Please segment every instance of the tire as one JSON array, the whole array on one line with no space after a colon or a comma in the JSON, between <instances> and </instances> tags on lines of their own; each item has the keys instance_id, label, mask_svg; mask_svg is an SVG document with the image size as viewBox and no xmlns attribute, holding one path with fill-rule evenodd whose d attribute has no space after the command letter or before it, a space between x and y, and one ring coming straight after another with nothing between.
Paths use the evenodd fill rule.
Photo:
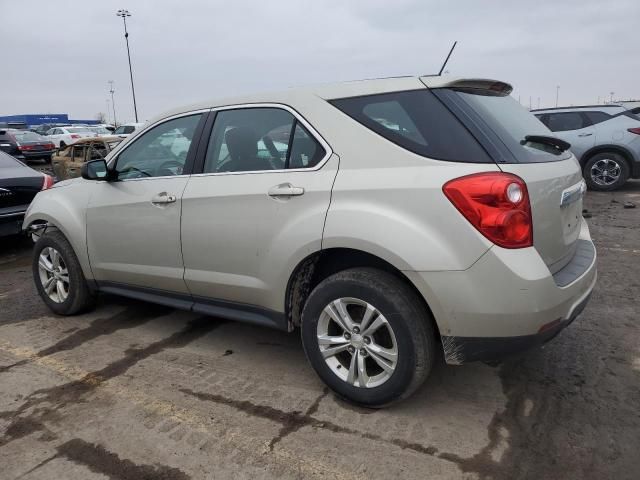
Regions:
<instances>
[{"instance_id":1,"label":"tire","mask_svg":"<svg viewBox=\"0 0 640 480\"><path fill-rule=\"evenodd\" d=\"M65 148L66 147L66 143L62 141L59 144L58 149L61 150Z\"/></svg>"},{"instance_id":2,"label":"tire","mask_svg":"<svg viewBox=\"0 0 640 480\"><path fill-rule=\"evenodd\" d=\"M304 307L302 315L301 333L304 350L311 365L322 380L339 396L353 403L372 408L379 408L408 397L424 382L433 366L436 348L434 327L430 314L415 293L398 278L387 272L370 268L355 268L336 273L322 281L311 293ZM334 317L340 306L345 306L350 318L357 323L348 331L340 327ZM380 347L384 348L385 355L396 352L395 364L393 370L381 368L380 356L371 352L381 352ZM362 321L366 310L371 308L375 310L369 322ZM319 335L330 337L333 344L320 344ZM367 336L368 329L377 324L381 326ZM363 365L366 375L360 375L357 369ZM384 357L383 361L388 366L395 362ZM354 380L350 370L355 363L354 373L358 378ZM367 322L369 326L362 331L357 329ZM332 307L333 317L328 313Z\"/></svg>"},{"instance_id":3,"label":"tire","mask_svg":"<svg viewBox=\"0 0 640 480\"><path fill-rule=\"evenodd\" d=\"M588 159L583 168L583 175L590 190L601 191L610 191L618 189L625 184L630 175L630 171L629 164L623 156L617 153L609 152L603 152L595 155Z\"/></svg>"},{"instance_id":4,"label":"tire","mask_svg":"<svg viewBox=\"0 0 640 480\"><path fill-rule=\"evenodd\" d=\"M59 230L53 230L46 233L38 239L34 247L32 270L37 291L47 306L55 313L61 315L73 315L89 309L95 304L95 298L89 289L85 278L78 260L69 242ZM54 291L46 292L45 287L46 279L54 279L51 283L55 283ZM56 263L54 252L58 254L61 259ZM46 258L41 266L41 254ZM66 276L67 282L63 281ZM67 276L64 275L66 269Z\"/></svg>"}]
</instances>

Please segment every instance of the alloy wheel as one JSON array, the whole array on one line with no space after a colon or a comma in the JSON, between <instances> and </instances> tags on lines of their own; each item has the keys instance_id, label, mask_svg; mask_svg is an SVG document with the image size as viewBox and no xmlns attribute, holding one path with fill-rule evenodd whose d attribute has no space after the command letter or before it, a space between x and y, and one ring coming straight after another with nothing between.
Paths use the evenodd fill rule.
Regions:
<instances>
[{"instance_id":1,"label":"alloy wheel","mask_svg":"<svg viewBox=\"0 0 640 480\"><path fill-rule=\"evenodd\" d=\"M60 253L54 247L45 247L40 253L38 261L38 268L40 280L44 291L51 300L57 303L62 303L68 298L70 286L68 269Z\"/></svg>"},{"instance_id":2,"label":"alloy wheel","mask_svg":"<svg viewBox=\"0 0 640 480\"><path fill-rule=\"evenodd\" d=\"M324 308L317 325L317 341L322 356L333 373L348 384L362 388L373 388L381 385L390 379L398 363L398 351L395 333L387 320L377 308L365 301L348 297L334 300Z\"/></svg>"},{"instance_id":3,"label":"alloy wheel","mask_svg":"<svg viewBox=\"0 0 640 480\"><path fill-rule=\"evenodd\" d=\"M622 171L621 167L617 161L612 159L601 159L594 163L591 169L591 177L596 184L603 186L609 186L615 183L619 180Z\"/></svg>"}]
</instances>

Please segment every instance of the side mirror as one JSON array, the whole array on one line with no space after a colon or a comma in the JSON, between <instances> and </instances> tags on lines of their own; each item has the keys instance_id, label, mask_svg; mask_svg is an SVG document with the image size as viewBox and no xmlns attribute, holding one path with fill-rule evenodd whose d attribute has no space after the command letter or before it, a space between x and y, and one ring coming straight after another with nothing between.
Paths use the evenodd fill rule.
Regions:
<instances>
[{"instance_id":1,"label":"side mirror","mask_svg":"<svg viewBox=\"0 0 640 480\"><path fill-rule=\"evenodd\" d=\"M106 161L103 159L97 159L99 160L94 160L84 163L81 168L81 174L82 178L89 180L96 180L107 181L109 176L109 172Z\"/></svg>"}]
</instances>

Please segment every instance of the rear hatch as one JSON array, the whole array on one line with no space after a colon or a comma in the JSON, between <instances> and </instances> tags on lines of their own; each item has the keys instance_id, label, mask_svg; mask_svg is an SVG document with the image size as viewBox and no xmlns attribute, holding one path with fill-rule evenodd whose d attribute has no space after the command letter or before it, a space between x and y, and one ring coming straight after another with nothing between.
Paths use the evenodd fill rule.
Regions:
<instances>
[{"instance_id":1,"label":"rear hatch","mask_svg":"<svg viewBox=\"0 0 640 480\"><path fill-rule=\"evenodd\" d=\"M571 260L575 251L579 234L582 210L582 199L585 188L578 162L568 149L568 144L558 141L548 128L510 96L511 87L506 83L484 80L463 80L437 86L431 89L469 129L494 159L502 171L517 175L525 181L530 197L533 221L533 240L534 246L552 273L557 272ZM424 82L429 86L430 78Z\"/></svg>"}]
</instances>

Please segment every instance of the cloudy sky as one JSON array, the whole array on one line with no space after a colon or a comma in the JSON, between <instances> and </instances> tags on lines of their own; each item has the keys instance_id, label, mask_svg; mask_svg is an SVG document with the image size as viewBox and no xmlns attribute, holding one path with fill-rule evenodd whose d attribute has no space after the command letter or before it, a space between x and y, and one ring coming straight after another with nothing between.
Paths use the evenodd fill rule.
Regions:
<instances>
[{"instance_id":1,"label":"cloudy sky","mask_svg":"<svg viewBox=\"0 0 640 480\"><path fill-rule=\"evenodd\" d=\"M91 118L107 109L108 79L115 82L116 113L119 121L134 119L122 22L114 13L124 7L133 14L128 21L138 107L141 121L169 108L205 99L308 84L352 79L437 72L454 39L460 42L446 69L453 75L497 78L514 84L514 96L528 107L530 96L533 106L554 106L557 84L561 104L595 103L599 98L640 98L640 57L638 51L640 0L540 0L534 1L506 0L271 0L117 0L0 0L0 42L4 64L0 74L0 114L45 113L69 113L72 118Z\"/></svg>"}]
</instances>

